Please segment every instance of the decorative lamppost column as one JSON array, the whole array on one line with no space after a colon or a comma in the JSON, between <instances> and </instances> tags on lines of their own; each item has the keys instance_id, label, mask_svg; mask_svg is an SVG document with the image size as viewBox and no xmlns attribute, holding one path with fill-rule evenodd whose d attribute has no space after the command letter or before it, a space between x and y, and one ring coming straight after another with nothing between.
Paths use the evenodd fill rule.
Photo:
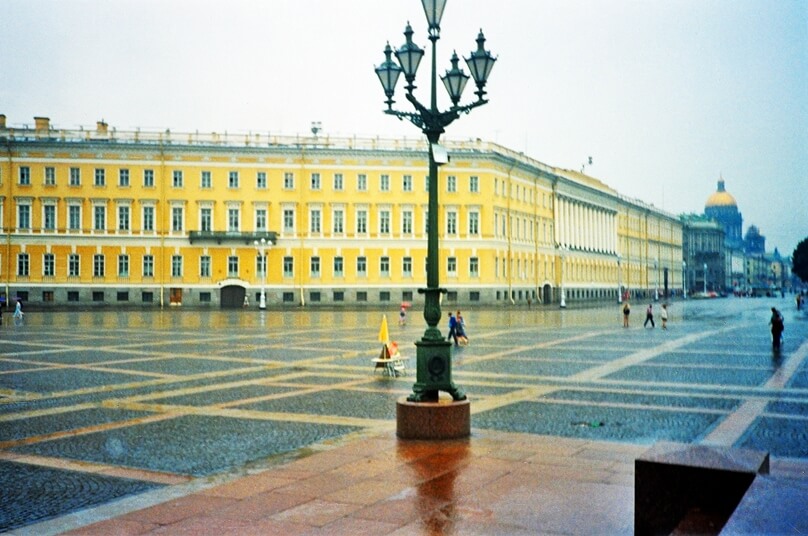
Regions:
<instances>
[{"instance_id":1,"label":"decorative lamppost column","mask_svg":"<svg viewBox=\"0 0 808 536\"><path fill-rule=\"evenodd\" d=\"M659 275L659 262L658 258L654 258L654 268L656 276L656 280L654 298L655 302L659 300L659 288L660 284Z\"/></svg>"},{"instance_id":2,"label":"decorative lamppost column","mask_svg":"<svg viewBox=\"0 0 808 536\"><path fill-rule=\"evenodd\" d=\"M265 291L266 283L267 261L265 254L267 246L267 240L261 237L260 241L256 240L254 244L259 254L261 261L261 272L262 284L259 301L259 310L266 310L266 295Z\"/></svg>"},{"instance_id":3,"label":"decorative lamppost column","mask_svg":"<svg viewBox=\"0 0 808 536\"><path fill-rule=\"evenodd\" d=\"M564 282L564 271L565 257L566 247L561 247L560 250L560 305L559 303L560 308L566 308L566 296Z\"/></svg>"},{"instance_id":4,"label":"decorative lamppost column","mask_svg":"<svg viewBox=\"0 0 808 536\"><path fill-rule=\"evenodd\" d=\"M686 261L682 261L682 283L683 299L687 299L687 265Z\"/></svg>"},{"instance_id":5,"label":"decorative lamppost column","mask_svg":"<svg viewBox=\"0 0 808 536\"><path fill-rule=\"evenodd\" d=\"M621 276L622 278L621 269L621 257L618 253L617 258L617 271L618 269L617 276L618 274L617 281L617 291L618 289L617 304L621 304L623 300L622 295L622 287Z\"/></svg>"},{"instance_id":6,"label":"decorative lamppost column","mask_svg":"<svg viewBox=\"0 0 808 536\"><path fill-rule=\"evenodd\" d=\"M706 296L707 292L707 263L704 263L703 266L704 281L703 282L703 291Z\"/></svg>"},{"instance_id":7,"label":"decorative lamppost column","mask_svg":"<svg viewBox=\"0 0 808 536\"><path fill-rule=\"evenodd\" d=\"M484 48L485 38L481 30L477 38L477 48L465 60L477 87L476 100L471 104L460 106L459 101L469 77L458 65L459 59L455 52L451 59L451 67L441 78L453 105L445 112L438 111L437 99L436 43L440 37L440 23L447 0L421 0L428 23L428 35L431 42L431 99L428 108L413 95L416 72L424 53L412 40L413 31L408 22L404 32L405 42L399 50L393 51L388 42L384 50L385 61L375 69L387 98L385 113L410 121L424 133L429 143L429 174L427 272L427 287L418 291L425 295L424 318L428 326L422 339L416 342L417 375L413 390L407 400L411 402L427 402L438 401L438 391L448 392L456 402L467 397L453 382L451 376L451 343L446 340L437 326L441 318L440 295L447 290L440 287L439 276L438 190L438 165L447 163L448 159L445 150L437 144L445 128L463 113L469 113L472 109L487 103L485 87L489 75L496 59ZM416 113L393 110L395 87L401 72L407 81L405 98L415 107ZM394 52L397 62L390 59Z\"/></svg>"}]
</instances>

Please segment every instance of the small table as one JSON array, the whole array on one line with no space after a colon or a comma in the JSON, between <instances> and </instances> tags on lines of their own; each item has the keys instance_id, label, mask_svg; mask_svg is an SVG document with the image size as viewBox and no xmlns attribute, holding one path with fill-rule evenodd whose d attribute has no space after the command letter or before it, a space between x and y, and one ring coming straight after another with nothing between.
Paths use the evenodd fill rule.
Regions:
<instances>
[{"instance_id":1,"label":"small table","mask_svg":"<svg viewBox=\"0 0 808 536\"><path fill-rule=\"evenodd\" d=\"M374 371L381 368L383 374L391 377L396 377L405 373L405 360L399 356L388 359L375 358L371 360L375 365Z\"/></svg>"}]
</instances>

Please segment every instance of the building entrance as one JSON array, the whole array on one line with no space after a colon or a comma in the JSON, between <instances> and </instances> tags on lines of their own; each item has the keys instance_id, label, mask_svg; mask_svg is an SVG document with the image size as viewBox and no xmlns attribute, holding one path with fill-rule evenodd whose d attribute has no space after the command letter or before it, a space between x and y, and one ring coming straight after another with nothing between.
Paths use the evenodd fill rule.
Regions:
<instances>
[{"instance_id":1,"label":"building entrance","mask_svg":"<svg viewBox=\"0 0 808 536\"><path fill-rule=\"evenodd\" d=\"M220 299L221 308L243 308L246 292L246 288L236 285L230 285L222 287Z\"/></svg>"}]
</instances>

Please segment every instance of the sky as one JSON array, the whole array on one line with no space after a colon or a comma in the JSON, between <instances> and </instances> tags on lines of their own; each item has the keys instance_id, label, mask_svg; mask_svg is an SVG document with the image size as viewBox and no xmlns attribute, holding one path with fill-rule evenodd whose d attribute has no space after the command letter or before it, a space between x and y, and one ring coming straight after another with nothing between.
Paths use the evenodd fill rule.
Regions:
<instances>
[{"instance_id":1,"label":"sky","mask_svg":"<svg viewBox=\"0 0 808 536\"><path fill-rule=\"evenodd\" d=\"M437 52L439 73L449 68L452 51L468 57L482 28L487 47L497 58L487 87L489 102L451 124L442 138L460 140L475 138L495 142L553 166L578 170L593 157L585 171L618 191L675 214L700 212L722 176L744 217L744 232L754 224L767 239L767 249L789 254L808 233L808 0L447 0ZM34 116L49 117L54 128L93 127L99 119L118 129L308 134L312 122L320 121L323 135L419 138L420 130L383 112L385 98L373 67L383 62L385 42L400 48L407 21L413 25L414 41L427 51L416 79L416 97L429 102L429 44L422 4L415 0L5 0L0 3L0 110L10 126L32 125ZM399 110L414 111L404 97L402 76L395 99ZM439 108L450 104L439 81ZM462 103L472 102L474 86L469 82Z\"/></svg>"}]
</instances>

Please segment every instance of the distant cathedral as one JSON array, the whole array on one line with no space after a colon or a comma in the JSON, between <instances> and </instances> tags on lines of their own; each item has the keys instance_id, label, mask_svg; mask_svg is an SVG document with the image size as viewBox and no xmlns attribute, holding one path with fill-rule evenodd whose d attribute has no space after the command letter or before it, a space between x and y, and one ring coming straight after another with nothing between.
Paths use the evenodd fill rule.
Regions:
<instances>
[{"instance_id":1,"label":"distant cathedral","mask_svg":"<svg viewBox=\"0 0 808 536\"><path fill-rule=\"evenodd\" d=\"M720 223L723 227L725 231L725 244L728 248L739 250L744 248L744 242L742 234L743 219L736 202L733 196L725 190L725 186L723 178L718 180L717 191L708 198L705 206L704 215Z\"/></svg>"}]
</instances>

